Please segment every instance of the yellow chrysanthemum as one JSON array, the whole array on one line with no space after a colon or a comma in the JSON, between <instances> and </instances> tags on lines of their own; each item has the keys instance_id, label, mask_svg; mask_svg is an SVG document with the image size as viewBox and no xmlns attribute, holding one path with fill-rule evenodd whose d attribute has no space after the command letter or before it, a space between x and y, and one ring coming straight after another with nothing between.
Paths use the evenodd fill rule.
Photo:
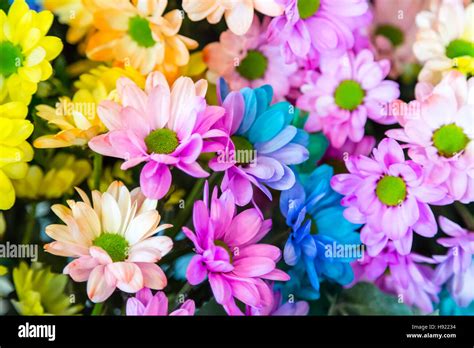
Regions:
<instances>
[{"instance_id":1,"label":"yellow chrysanthemum","mask_svg":"<svg viewBox=\"0 0 474 348\"><path fill-rule=\"evenodd\" d=\"M74 186L78 186L90 175L92 168L88 160L83 159L77 160L75 156L71 154L59 153L54 158L51 164L51 168L45 175L43 170L39 166L35 165L29 167L26 177L23 179L13 181L17 197L32 199L52 199L61 197L66 193L72 194Z\"/></svg>"},{"instance_id":2,"label":"yellow chrysanthemum","mask_svg":"<svg viewBox=\"0 0 474 348\"><path fill-rule=\"evenodd\" d=\"M183 19L180 10L173 10L163 15L168 0L117 0L108 2L110 7L94 11L94 27L98 30L89 39L86 50L87 55L91 60L120 62L131 65L143 74L147 74L154 70L159 70L167 76L174 73L179 67L187 64L189 60L189 49L197 48L198 42L178 34Z\"/></svg>"},{"instance_id":3,"label":"yellow chrysanthemum","mask_svg":"<svg viewBox=\"0 0 474 348\"><path fill-rule=\"evenodd\" d=\"M76 314L82 310L83 305L75 305L71 306L74 295L68 295L64 293L68 280L66 275L52 273L49 268L44 268L40 263L33 263L29 268L25 262L21 262L19 266L13 270L13 280L18 300L12 300L13 305L20 315L71 315Z\"/></svg>"},{"instance_id":4,"label":"yellow chrysanthemum","mask_svg":"<svg viewBox=\"0 0 474 348\"><path fill-rule=\"evenodd\" d=\"M30 9L24 0L15 0L9 10L8 15L0 9L0 102L11 101L20 101L28 105L31 100L31 96L36 92L38 82L48 79L52 73L52 68L49 62L61 52L63 45L59 38L45 35L53 22L53 14L48 11L36 12Z\"/></svg>"},{"instance_id":5,"label":"yellow chrysanthemum","mask_svg":"<svg viewBox=\"0 0 474 348\"><path fill-rule=\"evenodd\" d=\"M76 44L89 34L92 29L93 15L93 11L95 7L94 0L44 0L44 8L51 11L57 16L60 23L67 24L69 28L66 35L66 40L72 44Z\"/></svg>"},{"instance_id":6,"label":"yellow chrysanthemum","mask_svg":"<svg viewBox=\"0 0 474 348\"><path fill-rule=\"evenodd\" d=\"M75 145L80 146L86 145L91 138L106 130L99 118L97 114L97 107L101 101L113 98L117 79L121 77L127 77L131 79L140 86L144 87L145 82L144 77L135 70L129 67L125 68L100 66L81 76L75 83L77 90L72 99L65 97L60 98L55 108L47 105L41 105L37 106L37 115L46 120L52 125L56 126L61 130L56 134L41 136L34 141L34 146L38 148L53 148L66 147Z\"/></svg>"},{"instance_id":7,"label":"yellow chrysanthemum","mask_svg":"<svg viewBox=\"0 0 474 348\"><path fill-rule=\"evenodd\" d=\"M0 266L0 276L2 276L6 274L7 274L8 269L5 267L1 265Z\"/></svg>"},{"instance_id":8,"label":"yellow chrysanthemum","mask_svg":"<svg viewBox=\"0 0 474 348\"><path fill-rule=\"evenodd\" d=\"M28 167L26 162L32 161L33 155L33 149L26 140L30 136L33 131L33 126L31 122L25 119L27 112L27 107L23 104L19 102L11 102L0 105L0 210L5 210L11 208L15 201L15 192L12 184L11 179L21 179L26 175Z\"/></svg>"},{"instance_id":9,"label":"yellow chrysanthemum","mask_svg":"<svg viewBox=\"0 0 474 348\"><path fill-rule=\"evenodd\" d=\"M474 3L469 4L465 9L462 2L452 2L442 1L433 3L429 11L423 11L418 14L416 20L419 30L413 48L415 55L423 65L422 69L418 77L419 81L436 84L450 71L454 69L460 71L468 76L474 75Z\"/></svg>"}]
</instances>

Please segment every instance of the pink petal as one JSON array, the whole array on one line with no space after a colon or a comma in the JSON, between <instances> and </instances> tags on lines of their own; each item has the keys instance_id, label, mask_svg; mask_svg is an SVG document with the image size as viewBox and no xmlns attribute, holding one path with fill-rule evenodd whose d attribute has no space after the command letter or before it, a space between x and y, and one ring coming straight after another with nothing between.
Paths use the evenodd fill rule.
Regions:
<instances>
[{"instance_id":1,"label":"pink petal","mask_svg":"<svg viewBox=\"0 0 474 348\"><path fill-rule=\"evenodd\" d=\"M117 282L116 285L119 289L125 292L134 293L140 290L144 287L144 281L143 276L140 269L136 264L127 262L115 262L107 266L107 271L111 273L115 278Z\"/></svg>"},{"instance_id":2,"label":"pink petal","mask_svg":"<svg viewBox=\"0 0 474 348\"><path fill-rule=\"evenodd\" d=\"M165 288L167 284L167 278L164 272L159 266L154 263L142 262L134 262L139 268L142 274L143 280L143 286L151 289L160 290Z\"/></svg>"},{"instance_id":3,"label":"pink petal","mask_svg":"<svg viewBox=\"0 0 474 348\"><path fill-rule=\"evenodd\" d=\"M95 303L102 302L106 300L114 291L116 287L115 279L105 268L109 266L100 265L93 269L89 277L87 285L87 293L90 300Z\"/></svg>"},{"instance_id":4,"label":"pink petal","mask_svg":"<svg viewBox=\"0 0 474 348\"><path fill-rule=\"evenodd\" d=\"M207 269L205 266L201 255L195 255L191 260L186 271L186 277L190 284L192 285L196 285L201 283L206 278L207 274Z\"/></svg>"},{"instance_id":5,"label":"pink petal","mask_svg":"<svg viewBox=\"0 0 474 348\"><path fill-rule=\"evenodd\" d=\"M165 196L169 189L171 185L171 179L172 181L171 173L168 166L154 162L148 162L144 167L141 172L140 177L140 184L142 191L147 198L160 199Z\"/></svg>"}]
</instances>

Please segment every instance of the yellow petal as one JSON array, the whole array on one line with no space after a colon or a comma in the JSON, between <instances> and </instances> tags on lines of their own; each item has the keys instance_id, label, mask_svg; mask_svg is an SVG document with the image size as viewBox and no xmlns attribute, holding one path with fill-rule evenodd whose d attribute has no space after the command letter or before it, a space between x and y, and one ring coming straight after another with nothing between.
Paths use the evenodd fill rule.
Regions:
<instances>
[{"instance_id":1,"label":"yellow petal","mask_svg":"<svg viewBox=\"0 0 474 348\"><path fill-rule=\"evenodd\" d=\"M37 66L23 67L19 68L18 71L18 75L23 79L31 82L36 84L40 81L42 73L41 68L40 66L36 65Z\"/></svg>"},{"instance_id":2,"label":"yellow petal","mask_svg":"<svg viewBox=\"0 0 474 348\"><path fill-rule=\"evenodd\" d=\"M25 54L35 46L38 44L41 37L41 33L39 29L37 28L31 28L23 37L20 42L20 44L22 48L22 52Z\"/></svg>"},{"instance_id":3,"label":"yellow petal","mask_svg":"<svg viewBox=\"0 0 474 348\"><path fill-rule=\"evenodd\" d=\"M52 24L54 18L53 14L49 11L43 11L39 13L38 13L36 17L36 28L37 26L39 30L40 29L42 36L46 35Z\"/></svg>"},{"instance_id":4,"label":"yellow petal","mask_svg":"<svg viewBox=\"0 0 474 348\"><path fill-rule=\"evenodd\" d=\"M21 119L26 117L28 110L27 106L23 103L19 102L9 102L2 105L0 105L0 117L13 118L17 118Z\"/></svg>"},{"instance_id":5,"label":"yellow petal","mask_svg":"<svg viewBox=\"0 0 474 348\"><path fill-rule=\"evenodd\" d=\"M32 67L39 64L44 60L46 56L46 52L44 48L40 46L38 46L32 50L26 58L25 65L27 67ZM40 73L39 77L41 77L41 69L40 71L39 69Z\"/></svg>"},{"instance_id":6,"label":"yellow petal","mask_svg":"<svg viewBox=\"0 0 474 348\"><path fill-rule=\"evenodd\" d=\"M12 184L10 180L0 168L0 210L5 210L10 209L13 205L15 201L15 192Z\"/></svg>"},{"instance_id":7,"label":"yellow petal","mask_svg":"<svg viewBox=\"0 0 474 348\"><path fill-rule=\"evenodd\" d=\"M28 165L24 162L20 162L16 163L12 163L5 166L1 169L4 171L5 175L14 180L23 179L26 175L28 171Z\"/></svg>"},{"instance_id":8,"label":"yellow petal","mask_svg":"<svg viewBox=\"0 0 474 348\"><path fill-rule=\"evenodd\" d=\"M61 40L57 37L53 36L47 36L40 39L39 44L41 46L45 49L46 53L46 58L49 62L50 61L57 57L62 50L63 48L63 44Z\"/></svg>"}]
</instances>

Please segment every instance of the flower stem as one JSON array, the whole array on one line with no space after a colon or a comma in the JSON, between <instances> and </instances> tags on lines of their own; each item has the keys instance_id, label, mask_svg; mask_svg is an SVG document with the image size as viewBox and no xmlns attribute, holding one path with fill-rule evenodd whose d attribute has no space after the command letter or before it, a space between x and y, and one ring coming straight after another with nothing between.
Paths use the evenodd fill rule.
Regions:
<instances>
[{"instance_id":1,"label":"flower stem","mask_svg":"<svg viewBox=\"0 0 474 348\"><path fill-rule=\"evenodd\" d=\"M31 209L28 213L27 215L27 219L25 231L25 234L23 235L22 244L27 244L31 242L31 240L36 221L36 211L37 203L35 202L30 205Z\"/></svg>"},{"instance_id":2,"label":"flower stem","mask_svg":"<svg viewBox=\"0 0 474 348\"><path fill-rule=\"evenodd\" d=\"M101 315L103 310L104 302L99 302L101 303L95 303L95 304L92 311L91 315L93 316L97 316Z\"/></svg>"},{"instance_id":3,"label":"flower stem","mask_svg":"<svg viewBox=\"0 0 474 348\"><path fill-rule=\"evenodd\" d=\"M93 189L100 190L100 180L102 175L103 159L102 155L98 154L99 153L94 153L93 166Z\"/></svg>"},{"instance_id":4,"label":"flower stem","mask_svg":"<svg viewBox=\"0 0 474 348\"><path fill-rule=\"evenodd\" d=\"M474 217L466 206L458 202L455 202L454 205L458 213L461 217L465 224L467 229L471 231L474 230Z\"/></svg>"}]
</instances>

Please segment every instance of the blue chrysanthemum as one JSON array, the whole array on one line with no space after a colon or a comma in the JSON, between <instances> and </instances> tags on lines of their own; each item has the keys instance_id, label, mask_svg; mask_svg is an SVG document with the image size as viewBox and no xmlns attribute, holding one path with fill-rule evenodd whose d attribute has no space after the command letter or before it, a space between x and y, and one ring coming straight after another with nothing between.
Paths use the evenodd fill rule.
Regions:
<instances>
[{"instance_id":1,"label":"blue chrysanthemum","mask_svg":"<svg viewBox=\"0 0 474 348\"><path fill-rule=\"evenodd\" d=\"M219 99L226 110L226 115L221 121L221 126L230 136L230 140L225 147L226 151L220 153L210 164L212 169L218 171L226 170L222 183L222 190L231 189L238 205L244 205L250 202L253 196L253 184L271 198L270 188L277 190L287 190L295 184L295 176L290 166L299 164L308 159L308 135L305 131L291 125L299 111L286 101L270 105L273 94L272 86L266 85L255 89L245 88L237 92L230 92L225 82L221 78L218 88Z\"/></svg>"},{"instance_id":2,"label":"blue chrysanthemum","mask_svg":"<svg viewBox=\"0 0 474 348\"><path fill-rule=\"evenodd\" d=\"M298 173L296 184L289 190L282 192L280 203L281 210L286 219L287 225L292 229L284 250L284 260L289 265L304 265L304 275L309 281L315 291L319 291L320 281L328 279L343 285L349 284L353 279L353 274L350 263L356 259L361 251L359 234L355 231L361 226L348 222L343 216L343 208L340 204L341 196L330 188L330 180L333 174L333 168L327 165L322 165L309 174Z\"/></svg>"}]
</instances>

